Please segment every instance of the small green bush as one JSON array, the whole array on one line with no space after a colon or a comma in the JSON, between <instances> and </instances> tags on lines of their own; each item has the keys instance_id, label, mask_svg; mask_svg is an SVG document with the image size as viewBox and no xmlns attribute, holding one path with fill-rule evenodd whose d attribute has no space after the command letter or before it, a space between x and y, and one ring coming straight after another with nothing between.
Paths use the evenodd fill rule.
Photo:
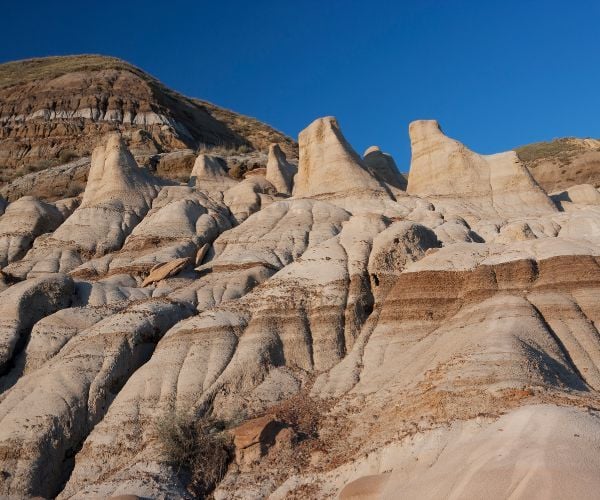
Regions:
<instances>
[{"instance_id":1,"label":"small green bush","mask_svg":"<svg viewBox=\"0 0 600 500\"><path fill-rule=\"evenodd\" d=\"M158 438L167 461L177 469L178 473L185 472L190 475L188 487L193 494L203 498L213 490L225 474L232 455L232 447L230 438L224 431L225 427L222 422L207 417L197 418L192 415L185 415L177 413L169 413L158 420L156 425Z\"/></svg>"}]
</instances>

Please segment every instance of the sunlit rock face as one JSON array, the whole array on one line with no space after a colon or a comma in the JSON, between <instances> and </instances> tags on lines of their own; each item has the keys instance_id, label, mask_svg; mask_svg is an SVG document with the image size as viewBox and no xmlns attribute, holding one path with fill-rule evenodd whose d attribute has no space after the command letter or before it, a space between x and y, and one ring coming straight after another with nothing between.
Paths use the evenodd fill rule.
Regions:
<instances>
[{"instance_id":1,"label":"sunlit rock face","mask_svg":"<svg viewBox=\"0 0 600 500\"><path fill-rule=\"evenodd\" d=\"M401 490L408 498L574 496L585 499L600 486L600 332L600 197L593 185L573 185L548 196L514 154L480 155L442 133L436 121L411 123L412 162L407 185L391 157L373 146L361 157L355 153L332 116L316 120L301 133L298 169L275 143L270 147L266 168L238 180L219 156L200 152L185 182L165 181L139 165L120 135L105 136L93 155L84 194L49 202L25 196L0 207L0 497L106 498L130 495L141 498L195 498L201 473L169 462L160 425L173 416L192 422L220 421L206 436L231 444L226 464L209 488L214 498L393 498Z\"/></svg>"}]
</instances>

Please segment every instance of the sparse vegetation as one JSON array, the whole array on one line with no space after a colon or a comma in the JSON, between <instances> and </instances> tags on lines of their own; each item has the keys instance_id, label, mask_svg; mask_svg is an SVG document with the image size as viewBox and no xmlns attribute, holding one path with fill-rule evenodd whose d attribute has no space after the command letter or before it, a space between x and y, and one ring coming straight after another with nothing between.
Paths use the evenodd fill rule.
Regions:
<instances>
[{"instance_id":1,"label":"sparse vegetation","mask_svg":"<svg viewBox=\"0 0 600 500\"><path fill-rule=\"evenodd\" d=\"M278 143L289 158L294 158L298 156L298 146L293 140L287 137L280 132L254 118L236 113L226 109L198 99L192 99L192 101L206 108L209 113L217 119L225 122L232 131L249 141L254 149L266 150L271 143Z\"/></svg>"},{"instance_id":2,"label":"sparse vegetation","mask_svg":"<svg viewBox=\"0 0 600 500\"><path fill-rule=\"evenodd\" d=\"M75 197L81 194L85 189L85 183L84 183L77 181L72 181L69 185L65 193L64 192L64 197L67 198Z\"/></svg>"},{"instance_id":3,"label":"sparse vegetation","mask_svg":"<svg viewBox=\"0 0 600 500\"><path fill-rule=\"evenodd\" d=\"M574 155L586 150L581 141L574 138L561 138L551 141L534 143L516 148L515 151L519 157L527 166L534 167L542 160L554 160L563 166L568 164Z\"/></svg>"},{"instance_id":4,"label":"sparse vegetation","mask_svg":"<svg viewBox=\"0 0 600 500\"><path fill-rule=\"evenodd\" d=\"M230 176L234 178L239 180L243 179L244 176L247 171L246 165L238 164L230 168L229 173Z\"/></svg>"},{"instance_id":5,"label":"sparse vegetation","mask_svg":"<svg viewBox=\"0 0 600 500\"><path fill-rule=\"evenodd\" d=\"M225 474L232 455L232 446L223 422L206 417L197 418L190 414L181 414L173 412L165 415L156 423L157 434L166 460L180 473L184 473L189 479L188 487L191 493L201 498L206 497L215 487Z\"/></svg>"},{"instance_id":6,"label":"sparse vegetation","mask_svg":"<svg viewBox=\"0 0 600 500\"><path fill-rule=\"evenodd\" d=\"M66 149L60 151L58 159L60 164L68 163L69 162L74 160L78 158L78 157L77 153L71 150Z\"/></svg>"},{"instance_id":7,"label":"sparse vegetation","mask_svg":"<svg viewBox=\"0 0 600 500\"><path fill-rule=\"evenodd\" d=\"M126 69L140 75L146 74L129 63L114 57L98 55L82 55L80 56L62 56L43 58L35 58L11 62L0 65L0 88L6 87L20 83L44 79L51 79L72 72L80 72L107 69Z\"/></svg>"},{"instance_id":8,"label":"sparse vegetation","mask_svg":"<svg viewBox=\"0 0 600 500\"><path fill-rule=\"evenodd\" d=\"M229 156L239 154L244 154L249 153L253 150L251 146L245 144L237 146L225 145L214 145L202 144L197 148L196 154L210 154L220 156Z\"/></svg>"},{"instance_id":9,"label":"sparse vegetation","mask_svg":"<svg viewBox=\"0 0 600 500\"><path fill-rule=\"evenodd\" d=\"M15 173L14 177L18 177L30 173L38 172L55 166L59 163L57 159L41 159L31 163L27 164L20 167L14 171Z\"/></svg>"}]
</instances>

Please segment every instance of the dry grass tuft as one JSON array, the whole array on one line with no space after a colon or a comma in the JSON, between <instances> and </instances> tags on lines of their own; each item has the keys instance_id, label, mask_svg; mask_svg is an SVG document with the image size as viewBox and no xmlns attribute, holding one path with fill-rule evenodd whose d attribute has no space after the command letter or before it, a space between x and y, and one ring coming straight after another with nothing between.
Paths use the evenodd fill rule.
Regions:
<instances>
[{"instance_id":1,"label":"dry grass tuft","mask_svg":"<svg viewBox=\"0 0 600 500\"><path fill-rule=\"evenodd\" d=\"M232 448L230 437L224 432L225 427L222 422L206 417L197 418L188 414L169 413L161 418L156 425L157 435L167 461L177 469L178 473L185 472L189 477L188 487L191 493L201 498L207 496L216 486L225 474L232 455Z\"/></svg>"}]
</instances>

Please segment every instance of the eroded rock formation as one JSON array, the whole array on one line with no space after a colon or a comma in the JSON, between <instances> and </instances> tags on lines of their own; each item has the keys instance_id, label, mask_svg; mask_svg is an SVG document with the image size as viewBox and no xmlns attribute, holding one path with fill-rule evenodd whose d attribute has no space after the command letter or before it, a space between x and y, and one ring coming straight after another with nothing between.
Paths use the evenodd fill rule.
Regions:
<instances>
[{"instance_id":1,"label":"eroded rock formation","mask_svg":"<svg viewBox=\"0 0 600 500\"><path fill-rule=\"evenodd\" d=\"M266 168L266 178L275 188L280 193L291 195L292 191L294 177L296 173L295 167L288 162L285 153L283 152L278 144L272 144L269 149L268 162Z\"/></svg>"},{"instance_id":2,"label":"eroded rock formation","mask_svg":"<svg viewBox=\"0 0 600 500\"><path fill-rule=\"evenodd\" d=\"M259 121L221 108L207 102L187 98L168 88L147 73L119 59L94 55L82 55L24 60L0 65L0 173L3 177L0 182L20 175L16 167L39 169L65 162L70 158L89 156L96 144L98 137L111 131L119 131L129 139L133 154L152 154L203 145L224 147L232 149L243 147L266 152L271 142L279 142L288 154L296 156L298 147L291 139Z\"/></svg>"},{"instance_id":3,"label":"eroded rock formation","mask_svg":"<svg viewBox=\"0 0 600 500\"><path fill-rule=\"evenodd\" d=\"M160 426L168 416L221 423L207 435L230 436L230 460L210 491L215 498L389 498L401 491L409 498L572 496L591 499L600 485L600 332L600 198L593 185L574 186L548 197L513 153L482 156L443 135L435 121L414 122L410 127L413 156L407 189L390 156L370 147L362 160L343 137L335 118L320 118L301 133L298 174L275 145L271 148L266 170L235 180L220 157L203 153L196 157L189 183L164 182L137 164L122 138L113 134L94 152L84 195L48 203L26 196L10 202L0 220L5 262L0 281L0 496L78 498L194 498L194 472L167 457Z\"/></svg>"},{"instance_id":4,"label":"eroded rock formation","mask_svg":"<svg viewBox=\"0 0 600 500\"><path fill-rule=\"evenodd\" d=\"M298 170L294 184L294 196L318 196L322 197L351 194L358 191L377 196L383 196L387 194L383 185L373 176L369 172L358 155L347 142L343 136L335 117L324 117L316 120L299 135L300 158Z\"/></svg>"}]
</instances>

